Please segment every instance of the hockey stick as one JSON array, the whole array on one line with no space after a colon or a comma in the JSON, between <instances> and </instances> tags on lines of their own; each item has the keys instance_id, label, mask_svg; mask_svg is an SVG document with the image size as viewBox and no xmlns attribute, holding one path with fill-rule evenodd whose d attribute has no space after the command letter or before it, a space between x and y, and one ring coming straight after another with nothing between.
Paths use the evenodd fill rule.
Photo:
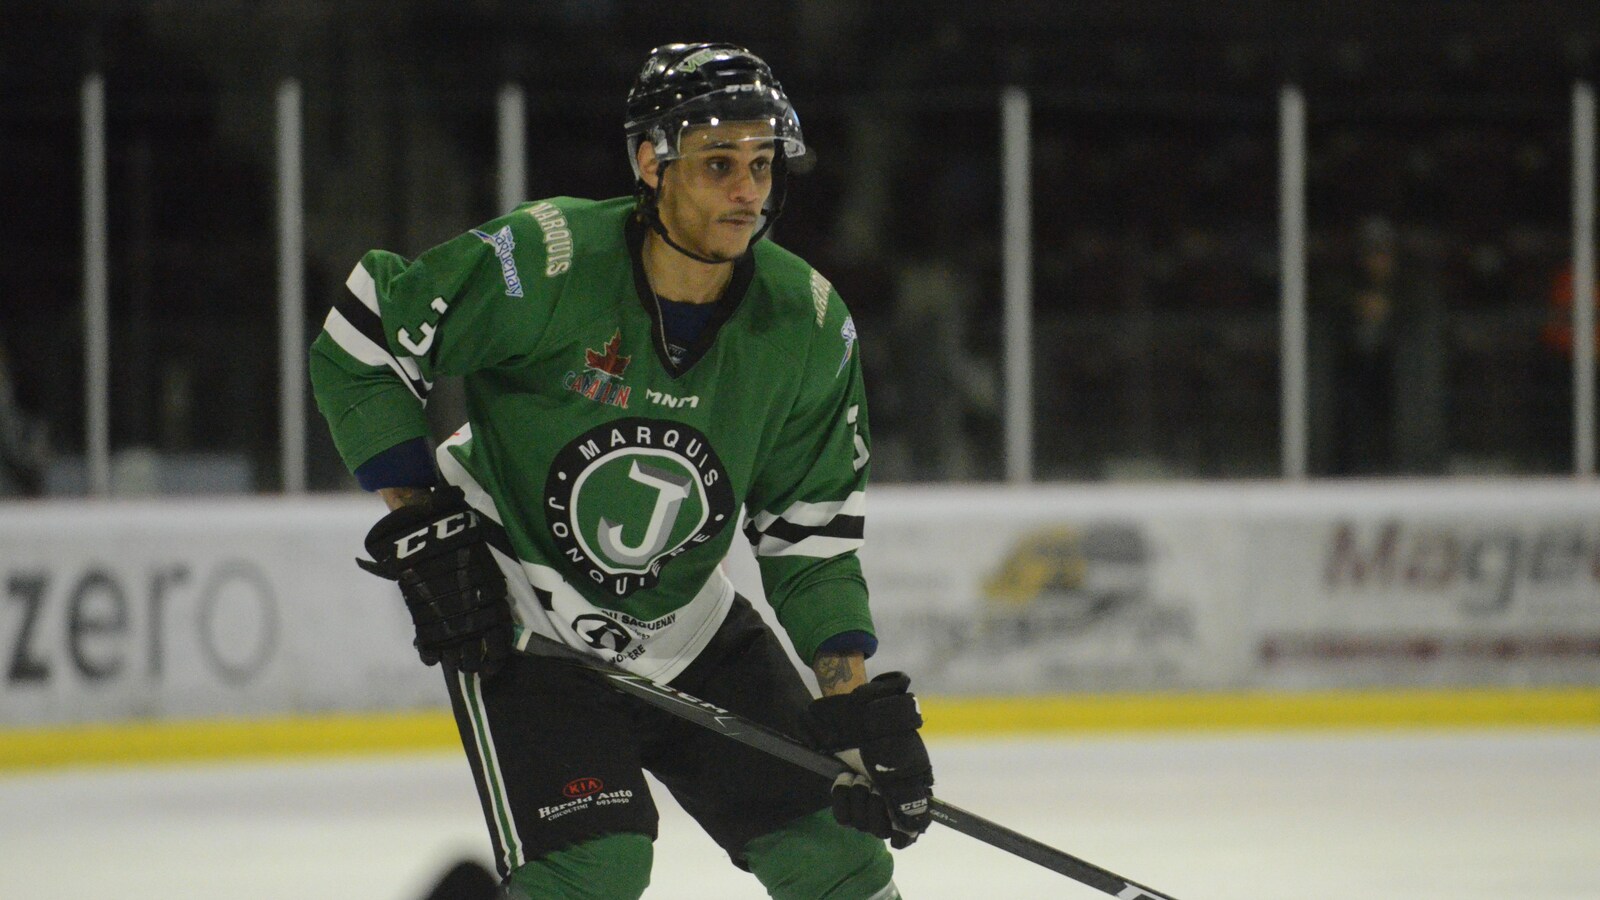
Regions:
<instances>
[{"instance_id":1,"label":"hockey stick","mask_svg":"<svg viewBox=\"0 0 1600 900\"><path fill-rule=\"evenodd\" d=\"M673 688L623 670L599 658L540 635L529 634L526 654L559 658L589 669L608 679L610 686L651 706L830 779L852 770L838 758L815 750L787 736ZM938 799L931 800L931 816L948 827L1123 900L1176 900L1166 895Z\"/></svg>"}]
</instances>

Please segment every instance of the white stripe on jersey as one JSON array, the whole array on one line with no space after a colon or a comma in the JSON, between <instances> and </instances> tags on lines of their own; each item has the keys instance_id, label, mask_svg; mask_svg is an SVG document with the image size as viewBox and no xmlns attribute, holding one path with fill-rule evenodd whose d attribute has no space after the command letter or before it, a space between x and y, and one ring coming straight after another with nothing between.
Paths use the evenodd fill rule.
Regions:
<instances>
[{"instance_id":1,"label":"white stripe on jersey","mask_svg":"<svg viewBox=\"0 0 1600 900\"><path fill-rule=\"evenodd\" d=\"M491 823L500 839L499 843L504 851L503 861L507 871L513 871L525 863L524 852L517 833L518 829L513 817L513 809L506 789L503 772L489 725L487 711L481 699L481 682L477 673L458 672L457 677L463 700L468 706L468 720L472 727L480 761L484 769L485 782L491 793Z\"/></svg>"},{"instance_id":2,"label":"white stripe on jersey","mask_svg":"<svg viewBox=\"0 0 1600 900\"><path fill-rule=\"evenodd\" d=\"M808 527L818 527L826 525L839 515L864 516L866 507L865 491L854 491L843 501L817 503L795 502L779 516L765 511L755 517L755 528L763 533L779 518L796 525Z\"/></svg>"},{"instance_id":3,"label":"white stripe on jersey","mask_svg":"<svg viewBox=\"0 0 1600 900\"><path fill-rule=\"evenodd\" d=\"M361 263L357 263L347 279L346 286L355 296L377 316L381 317L374 279Z\"/></svg>"},{"instance_id":4,"label":"white stripe on jersey","mask_svg":"<svg viewBox=\"0 0 1600 900\"><path fill-rule=\"evenodd\" d=\"M373 366L388 366L420 401L425 401L425 394L433 386L421 377L421 373L413 359L395 357L384 348L380 347L352 325L337 309L333 307L324 321L324 329L339 347L361 363ZM420 393L417 385L421 385Z\"/></svg>"}]
</instances>

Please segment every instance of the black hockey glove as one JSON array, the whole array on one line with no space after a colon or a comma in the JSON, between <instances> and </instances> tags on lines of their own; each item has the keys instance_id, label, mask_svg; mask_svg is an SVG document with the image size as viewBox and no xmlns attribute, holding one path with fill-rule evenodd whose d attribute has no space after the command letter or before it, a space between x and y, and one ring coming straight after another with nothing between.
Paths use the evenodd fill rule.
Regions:
<instances>
[{"instance_id":1,"label":"black hockey glove","mask_svg":"<svg viewBox=\"0 0 1600 900\"><path fill-rule=\"evenodd\" d=\"M883 674L849 693L817 699L810 704L808 718L819 749L836 754L856 771L838 776L832 790L834 816L840 823L891 841L896 850L911 845L931 823L929 805L933 780L929 756L917 730L923 723L906 674L894 672Z\"/></svg>"},{"instance_id":2,"label":"black hockey glove","mask_svg":"<svg viewBox=\"0 0 1600 900\"><path fill-rule=\"evenodd\" d=\"M458 486L434 488L425 502L404 506L389 513L372 528L364 542L374 561L356 560L364 570L398 582L416 629L414 644L424 664L433 665L442 660L447 666L488 677L495 673L512 652L513 627L505 579L486 542L479 514L467 504Z\"/></svg>"}]
</instances>

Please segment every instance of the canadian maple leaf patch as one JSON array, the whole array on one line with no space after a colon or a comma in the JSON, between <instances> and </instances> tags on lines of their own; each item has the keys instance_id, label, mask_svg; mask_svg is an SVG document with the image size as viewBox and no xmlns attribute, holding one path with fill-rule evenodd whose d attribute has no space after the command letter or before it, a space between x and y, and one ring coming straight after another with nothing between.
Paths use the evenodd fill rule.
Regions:
<instances>
[{"instance_id":1,"label":"canadian maple leaf patch","mask_svg":"<svg viewBox=\"0 0 1600 900\"><path fill-rule=\"evenodd\" d=\"M619 328L610 341L604 344L601 353L591 349L585 349L586 368L618 378L622 378L624 372L631 360L631 355L620 355L616 352L620 349L621 337Z\"/></svg>"}]
</instances>

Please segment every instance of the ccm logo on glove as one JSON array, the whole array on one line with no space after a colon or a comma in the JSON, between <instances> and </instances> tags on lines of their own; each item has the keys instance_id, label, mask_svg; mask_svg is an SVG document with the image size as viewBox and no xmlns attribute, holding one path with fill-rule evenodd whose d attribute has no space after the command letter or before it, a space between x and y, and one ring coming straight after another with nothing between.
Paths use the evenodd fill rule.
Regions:
<instances>
[{"instance_id":1,"label":"ccm logo on glove","mask_svg":"<svg viewBox=\"0 0 1600 900\"><path fill-rule=\"evenodd\" d=\"M511 657L514 631L505 579L486 542L484 524L457 486L434 488L420 502L403 506L384 517L370 531L364 544L374 560L356 560L365 570L397 582L416 629L415 647L424 664L442 663L449 667L490 677Z\"/></svg>"},{"instance_id":2,"label":"ccm logo on glove","mask_svg":"<svg viewBox=\"0 0 1600 900\"><path fill-rule=\"evenodd\" d=\"M437 539L443 540L465 531L468 527L475 527L478 523L477 512L469 511L452 515L433 524L432 529ZM395 542L396 552L395 559L405 559L424 549L427 544L426 538L430 529L425 528L406 536Z\"/></svg>"},{"instance_id":3,"label":"ccm logo on glove","mask_svg":"<svg viewBox=\"0 0 1600 900\"><path fill-rule=\"evenodd\" d=\"M931 824L930 803L933 780L930 761L918 730L923 722L914 696L909 691L909 678L901 672L888 672L849 693L814 699L807 713L816 746L836 755L853 769L837 778L831 790L835 817L840 823L891 841L896 849L907 847Z\"/></svg>"}]
</instances>

